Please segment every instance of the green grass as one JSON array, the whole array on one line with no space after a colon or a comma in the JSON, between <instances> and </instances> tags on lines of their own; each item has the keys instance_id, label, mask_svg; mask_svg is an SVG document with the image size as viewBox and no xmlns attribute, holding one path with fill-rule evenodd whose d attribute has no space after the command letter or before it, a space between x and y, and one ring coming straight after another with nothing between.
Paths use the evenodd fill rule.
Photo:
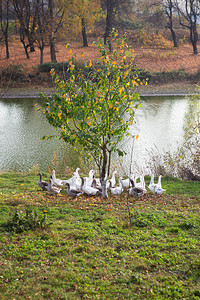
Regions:
<instances>
[{"instance_id":1,"label":"green grass","mask_svg":"<svg viewBox=\"0 0 200 300\"><path fill-rule=\"evenodd\" d=\"M0 272L0 299L7 299L200 299L200 182L183 182L177 179L164 177L162 182L167 191L163 196L155 196L148 192L143 199L129 198L131 214L131 225L127 207L127 197L111 197L106 201L99 197L89 197L83 196L74 200L69 199L63 190L59 196L50 196L45 192L41 191L37 185L38 176L27 174L2 173L0 177L0 210L1 214L0 225L0 251L1 255ZM27 210L36 212L39 216L45 214L46 218L45 226L36 226L31 229L16 233L12 231L12 227L7 226L16 211L21 217L25 216ZM150 182L148 176L145 181Z\"/></svg>"}]
</instances>

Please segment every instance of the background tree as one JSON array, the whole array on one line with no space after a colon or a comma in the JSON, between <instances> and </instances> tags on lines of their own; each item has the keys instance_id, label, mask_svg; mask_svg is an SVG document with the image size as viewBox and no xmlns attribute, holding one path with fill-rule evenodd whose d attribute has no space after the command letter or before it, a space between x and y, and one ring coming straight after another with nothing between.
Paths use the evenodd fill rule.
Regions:
<instances>
[{"instance_id":1,"label":"background tree","mask_svg":"<svg viewBox=\"0 0 200 300\"><path fill-rule=\"evenodd\" d=\"M48 13L49 23L48 27L49 35L50 49L51 61L53 62L57 61L56 57L55 42L56 35L61 25L62 25L64 13L63 5L63 1L48 0L48 8L47 15Z\"/></svg>"},{"instance_id":2,"label":"background tree","mask_svg":"<svg viewBox=\"0 0 200 300\"><path fill-rule=\"evenodd\" d=\"M193 53L196 54L198 53L197 48L198 35L197 28L198 17L200 16L200 1L198 0L174 0L174 2L177 12L178 12L179 20L180 25L189 29L190 33L190 41L193 47Z\"/></svg>"},{"instance_id":3,"label":"background tree","mask_svg":"<svg viewBox=\"0 0 200 300\"><path fill-rule=\"evenodd\" d=\"M157 33L162 27L163 29L163 4L161 0L142 0L135 3L136 18L140 21L140 22L143 27L147 27L150 26L151 28L155 28Z\"/></svg>"},{"instance_id":4,"label":"background tree","mask_svg":"<svg viewBox=\"0 0 200 300\"><path fill-rule=\"evenodd\" d=\"M118 5L118 0L104 0L104 2L106 9L106 25L104 37L104 42L105 46L107 43L109 46L109 50L111 51L113 50L112 41L112 33L114 21L115 15Z\"/></svg>"},{"instance_id":5,"label":"background tree","mask_svg":"<svg viewBox=\"0 0 200 300\"><path fill-rule=\"evenodd\" d=\"M4 43L5 41L6 51L6 58L8 59L10 57L9 50L8 42L9 34L9 30L8 32L9 26L9 11L11 3L11 1L9 0L0 0L0 26L3 37Z\"/></svg>"},{"instance_id":6,"label":"background tree","mask_svg":"<svg viewBox=\"0 0 200 300\"><path fill-rule=\"evenodd\" d=\"M174 45L174 47L177 47L178 46L177 41L176 34L174 30L173 21L174 11L174 7L173 0L163 0L164 10L164 12L167 17L168 21L167 22L167 26L165 27L169 28L169 29L171 33Z\"/></svg>"},{"instance_id":7,"label":"background tree","mask_svg":"<svg viewBox=\"0 0 200 300\"><path fill-rule=\"evenodd\" d=\"M87 31L88 27L90 30L94 24L94 22L102 17L102 12L100 2L100 0L95 1L89 0L65 0L64 2L66 15L65 22L66 27L65 28L67 27L67 31L72 33L76 35L81 32L83 41L83 46L86 47L88 46Z\"/></svg>"},{"instance_id":8,"label":"background tree","mask_svg":"<svg viewBox=\"0 0 200 300\"><path fill-rule=\"evenodd\" d=\"M52 75L55 81L56 93L50 98L45 95L42 96L43 100L42 108L45 115L50 124L60 129L60 138L73 146L77 144L81 145L84 151L91 154L99 169L101 179L104 180L106 172L109 175L111 163L111 157L113 152L117 152L120 157L125 153L119 146L119 143L125 135L128 135L129 125L133 124L135 111L138 106L139 95L134 92L134 87L140 83L137 73L132 71L134 63L134 53L130 50L122 39L119 46L119 51L114 50L112 55L109 55L109 49L103 45L103 40L98 45L101 56L101 63L100 67L96 69L92 69L91 61L85 68L85 70L75 70L75 59L71 57L68 71L71 75L69 79L65 81L60 79L52 69Z\"/></svg>"},{"instance_id":9,"label":"background tree","mask_svg":"<svg viewBox=\"0 0 200 300\"><path fill-rule=\"evenodd\" d=\"M48 8L45 0L40 0L39 8L37 18L37 26L35 32L35 43L38 48L39 48L40 52L40 65L44 64L43 63L44 49L46 45L49 45L48 36L48 27L49 23L48 12Z\"/></svg>"},{"instance_id":10,"label":"background tree","mask_svg":"<svg viewBox=\"0 0 200 300\"><path fill-rule=\"evenodd\" d=\"M31 51L34 51L34 42L35 31L37 24L37 18L39 7L39 0L32 0L34 1L28 0L12 0L13 2L14 11L17 21L18 26L19 24L20 38L20 39L24 47L27 59L28 58L30 58L28 51L29 46Z\"/></svg>"}]
</instances>

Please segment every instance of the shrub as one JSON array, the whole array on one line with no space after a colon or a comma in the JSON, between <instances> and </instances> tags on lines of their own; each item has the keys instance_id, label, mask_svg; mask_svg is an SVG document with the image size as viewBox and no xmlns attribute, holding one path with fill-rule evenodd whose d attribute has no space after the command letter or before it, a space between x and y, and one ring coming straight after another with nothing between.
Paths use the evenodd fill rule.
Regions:
<instances>
[{"instance_id":1,"label":"shrub","mask_svg":"<svg viewBox=\"0 0 200 300\"><path fill-rule=\"evenodd\" d=\"M52 68L55 69L56 72L62 72L63 70L67 70L69 66L69 62L64 62L60 63L56 62L47 62L49 63L45 63L41 65L38 65L38 71L41 72L50 73L50 72Z\"/></svg>"},{"instance_id":2,"label":"shrub","mask_svg":"<svg viewBox=\"0 0 200 300\"><path fill-rule=\"evenodd\" d=\"M42 211L44 212L42 214L37 212L36 210L33 210L29 208L27 208L25 214L24 214L21 212L16 211L9 221L2 226L6 229L6 231L17 233L21 233L25 231L32 230L34 230L38 228L45 228L43 227L47 226L46 221L46 211Z\"/></svg>"},{"instance_id":3,"label":"shrub","mask_svg":"<svg viewBox=\"0 0 200 300\"><path fill-rule=\"evenodd\" d=\"M142 28L137 35L137 39L138 43L139 43L145 47L153 47L161 49L169 49L173 48L172 42L164 38L162 35L158 34L148 31L143 28Z\"/></svg>"},{"instance_id":4,"label":"shrub","mask_svg":"<svg viewBox=\"0 0 200 300\"><path fill-rule=\"evenodd\" d=\"M20 82L25 81L27 80L26 76L24 72L24 70L22 65L10 65L0 71L0 80L3 81L9 82L10 81Z\"/></svg>"}]
</instances>

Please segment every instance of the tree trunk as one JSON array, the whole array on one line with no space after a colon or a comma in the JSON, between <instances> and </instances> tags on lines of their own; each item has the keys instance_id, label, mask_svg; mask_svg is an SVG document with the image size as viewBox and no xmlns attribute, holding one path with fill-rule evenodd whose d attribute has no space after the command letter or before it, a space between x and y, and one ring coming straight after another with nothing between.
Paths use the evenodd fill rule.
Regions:
<instances>
[{"instance_id":1,"label":"tree trunk","mask_svg":"<svg viewBox=\"0 0 200 300\"><path fill-rule=\"evenodd\" d=\"M29 45L24 45L25 52L27 59L30 59L29 52L28 54L28 49Z\"/></svg>"},{"instance_id":2,"label":"tree trunk","mask_svg":"<svg viewBox=\"0 0 200 300\"><path fill-rule=\"evenodd\" d=\"M101 182L102 188L102 194L104 199L108 199L107 188L106 189L107 182L107 178Z\"/></svg>"},{"instance_id":3,"label":"tree trunk","mask_svg":"<svg viewBox=\"0 0 200 300\"><path fill-rule=\"evenodd\" d=\"M112 41L112 36L111 38L113 24L114 10L114 1L116 0L107 0L107 8L106 25L106 30L104 36L104 42L105 46L107 43L109 46L109 50L111 51L113 50Z\"/></svg>"},{"instance_id":4,"label":"tree trunk","mask_svg":"<svg viewBox=\"0 0 200 300\"><path fill-rule=\"evenodd\" d=\"M198 34L196 28L196 26L192 26L190 29L190 40L192 44L193 48L193 54L196 54L194 55L198 54L197 48Z\"/></svg>"},{"instance_id":5,"label":"tree trunk","mask_svg":"<svg viewBox=\"0 0 200 300\"><path fill-rule=\"evenodd\" d=\"M52 0L48 0L49 9L50 19L50 26L51 30L50 41L50 50L51 60L52 62L56 62L57 61L56 56L55 46L54 31L54 24L53 7L53 2Z\"/></svg>"},{"instance_id":6,"label":"tree trunk","mask_svg":"<svg viewBox=\"0 0 200 300\"><path fill-rule=\"evenodd\" d=\"M6 13L5 11L6 17L4 22L3 19L3 1L1 0L0 3L0 26L2 33L4 37L4 40L6 48L6 58L7 60L10 56L9 52L8 39L9 35L8 31L9 23L9 10L10 2L9 0L5 1L5 5L6 5L5 9Z\"/></svg>"},{"instance_id":7,"label":"tree trunk","mask_svg":"<svg viewBox=\"0 0 200 300\"><path fill-rule=\"evenodd\" d=\"M35 52L34 44L34 40L31 36L31 33L29 37L28 36L28 40L30 47L30 52Z\"/></svg>"},{"instance_id":8,"label":"tree trunk","mask_svg":"<svg viewBox=\"0 0 200 300\"><path fill-rule=\"evenodd\" d=\"M22 43L25 50L25 53L28 60L30 57L28 52L28 48L30 45L25 43L25 36L24 31L21 27L20 30L20 37L21 43Z\"/></svg>"},{"instance_id":9,"label":"tree trunk","mask_svg":"<svg viewBox=\"0 0 200 300\"><path fill-rule=\"evenodd\" d=\"M105 179L106 172L107 162L107 155L106 142L104 142L103 149L103 162L101 174L100 179L102 183Z\"/></svg>"},{"instance_id":10,"label":"tree trunk","mask_svg":"<svg viewBox=\"0 0 200 300\"><path fill-rule=\"evenodd\" d=\"M174 45L174 47L178 47L176 36L175 32L172 27L170 29L173 41Z\"/></svg>"},{"instance_id":11,"label":"tree trunk","mask_svg":"<svg viewBox=\"0 0 200 300\"><path fill-rule=\"evenodd\" d=\"M28 60L30 57L28 51L28 49L29 45L26 45L23 39L21 39L21 41L24 47L25 53Z\"/></svg>"},{"instance_id":12,"label":"tree trunk","mask_svg":"<svg viewBox=\"0 0 200 300\"><path fill-rule=\"evenodd\" d=\"M54 39L53 37L50 41L50 48L51 60L52 62L56 62L57 61L56 57L55 44Z\"/></svg>"},{"instance_id":13,"label":"tree trunk","mask_svg":"<svg viewBox=\"0 0 200 300\"><path fill-rule=\"evenodd\" d=\"M83 17L81 21L82 21L82 31L83 43L83 47L88 47L87 37L86 32L85 21Z\"/></svg>"},{"instance_id":14,"label":"tree trunk","mask_svg":"<svg viewBox=\"0 0 200 300\"><path fill-rule=\"evenodd\" d=\"M101 183L102 187L102 194L104 199L108 199L107 188L106 189L107 179L109 178L105 178L107 165L108 161L107 154L107 149L106 144L108 143L104 142L103 149L103 163L102 170L100 178Z\"/></svg>"},{"instance_id":15,"label":"tree trunk","mask_svg":"<svg viewBox=\"0 0 200 300\"><path fill-rule=\"evenodd\" d=\"M40 65L43 65L44 51L44 47L40 47Z\"/></svg>"},{"instance_id":16,"label":"tree trunk","mask_svg":"<svg viewBox=\"0 0 200 300\"><path fill-rule=\"evenodd\" d=\"M8 41L8 37L6 34L5 39L6 53L6 58L9 59L10 57L9 50Z\"/></svg>"},{"instance_id":17,"label":"tree trunk","mask_svg":"<svg viewBox=\"0 0 200 300\"><path fill-rule=\"evenodd\" d=\"M33 45L30 45L30 52L35 52L35 49Z\"/></svg>"}]
</instances>

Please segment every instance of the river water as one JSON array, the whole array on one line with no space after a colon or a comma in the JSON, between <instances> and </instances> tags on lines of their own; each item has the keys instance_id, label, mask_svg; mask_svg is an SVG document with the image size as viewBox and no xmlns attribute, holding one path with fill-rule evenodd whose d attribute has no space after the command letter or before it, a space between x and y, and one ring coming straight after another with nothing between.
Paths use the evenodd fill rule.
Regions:
<instances>
[{"instance_id":1,"label":"river water","mask_svg":"<svg viewBox=\"0 0 200 300\"><path fill-rule=\"evenodd\" d=\"M0 170L5 171L11 170L18 171L27 171L37 164L42 171L47 171L49 165L60 166L69 165L72 169L84 164L77 153L73 152L72 149L60 140L55 138L50 141L41 140L44 135L52 135L56 134L56 129L49 125L41 111L38 111L34 108L36 103L40 104L41 99L30 98L12 99L0 99ZM165 151L175 151L179 144L182 142L183 134L182 128L184 120L184 114L187 107L188 100L184 96L152 97L142 97L141 101L142 103L141 108L137 109L135 120L137 122L130 127L130 131L131 135L139 135L138 140L134 139L134 144L133 161L143 169L148 168L148 153L157 151L161 154ZM125 172L129 168L133 143L133 137L123 140L123 149L128 153L120 162L120 166ZM119 166L119 160L115 157L113 163Z\"/></svg>"}]
</instances>

